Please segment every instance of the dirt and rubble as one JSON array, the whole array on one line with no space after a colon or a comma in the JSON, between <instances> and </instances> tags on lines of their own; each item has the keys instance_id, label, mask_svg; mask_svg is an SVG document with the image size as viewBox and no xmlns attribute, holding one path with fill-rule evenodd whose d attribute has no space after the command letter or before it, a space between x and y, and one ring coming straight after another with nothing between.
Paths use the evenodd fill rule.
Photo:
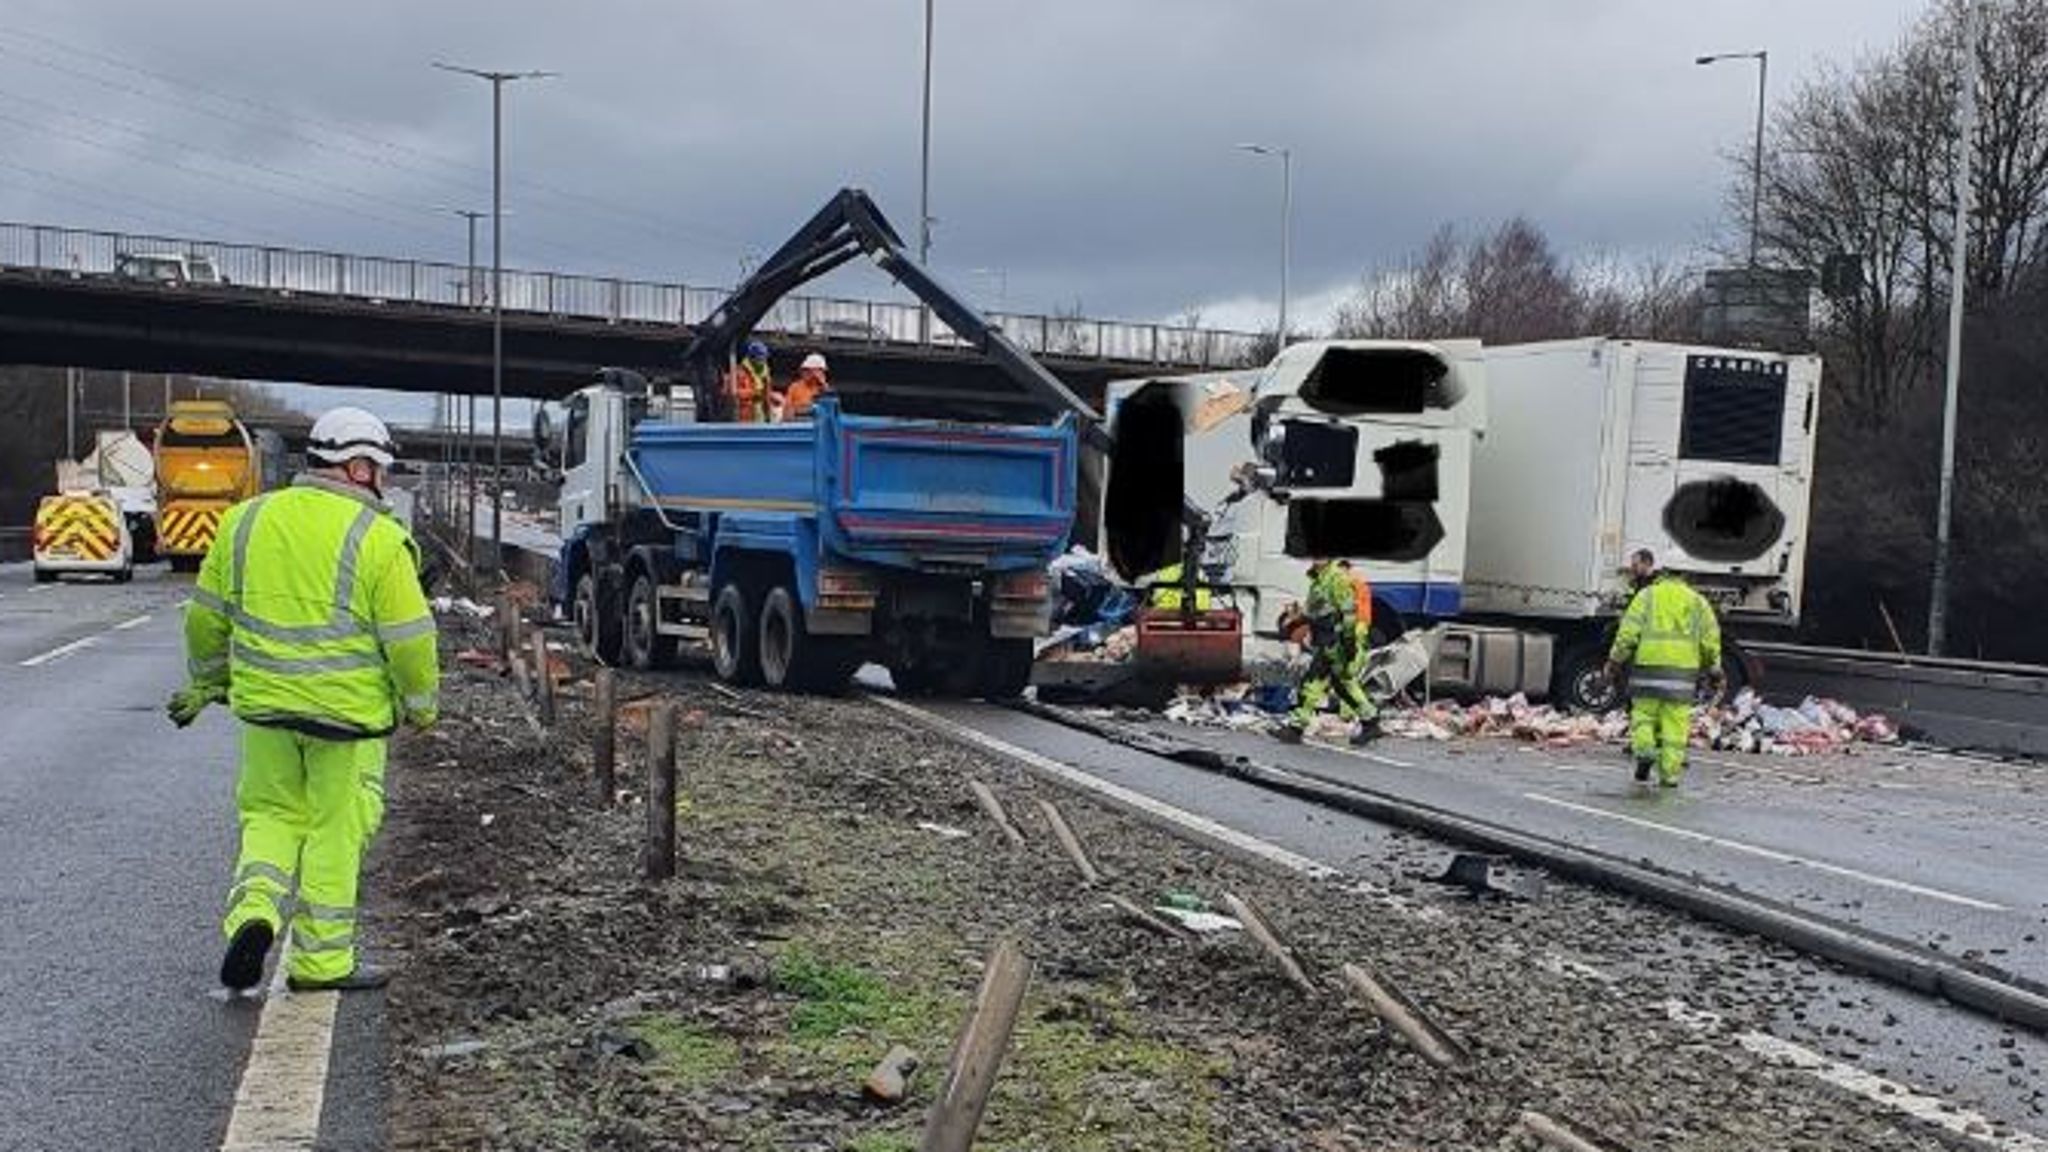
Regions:
<instances>
[{"instance_id":1,"label":"dirt and rubble","mask_svg":"<svg viewBox=\"0 0 2048 1152\"><path fill-rule=\"evenodd\" d=\"M1908 1149L1942 1145L1888 1113L1755 1057L1672 1009L1669 987L1618 988L1572 957L1653 956L1716 934L1609 898L1560 891L1542 903L1472 902L1426 884L1364 889L1353 879L1315 880L1228 859L942 738L867 701L732 693L689 676L621 677L620 803L600 812L590 798L588 696L566 685L558 727L537 738L502 674L450 656L442 726L397 748L390 822L369 877L372 951L401 969L387 1001L396 1148L914 1149L953 1038L996 941L1017 938L1038 968L977 1147L996 1149L1537 1148L1517 1118L1532 1109L1641 1149ZM655 701L673 701L679 717L681 875L662 885L640 881L645 715ZM1779 1002L1818 988L1811 964L1753 947L1722 976L1713 964L1690 967L1685 998L1732 1029L1755 1025ZM1244 932L1227 927L1179 941L1141 931L1106 899L1223 912L1225 892L1261 907L1318 985L1312 996L1291 986ZM1344 963L1366 964L1422 1007L1472 1055L1465 1068L1440 1070L1381 1027L1336 978ZM1034 799L1056 800L1107 879L1093 890L1080 883ZM870 1101L862 1081L898 1045L920 1060L900 1104ZM970 795L969 780L986 781L1025 834L1012 848ZM1411 866L1442 865L1440 848L1413 841Z\"/></svg>"}]
</instances>

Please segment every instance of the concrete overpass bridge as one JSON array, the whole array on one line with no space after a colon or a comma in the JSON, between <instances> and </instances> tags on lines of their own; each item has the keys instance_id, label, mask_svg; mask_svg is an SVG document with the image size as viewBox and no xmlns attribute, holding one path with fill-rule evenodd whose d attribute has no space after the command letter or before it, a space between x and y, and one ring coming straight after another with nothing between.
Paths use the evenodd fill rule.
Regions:
<instances>
[{"instance_id":1,"label":"concrete overpass bridge","mask_svg":"<svg viewBox=\"0 0 2048 1152\"><path fill-rule=\"evenodd\" d=\"M10 362L372 387L423 393L489 393L492 323L485 300L489 271L436 262L0 222L0 353ZM803 352L820 349L833 360L835 381L853 406L870 411L963 417L1013 416L1037 410L1032 402L942 324L913 304L792 295L765 318L759 331L776 351L778 372L788 375ZM603 364L663 375L674 369L691 329L727 297L727 289L509 269L504 274L506 392L548 399L566 394ZM1099 400L1103 384L1118 377L1245 366L1264 342L1258 334L1061 316L998 314L991 318L1083 396ZM226 284L159 283L116 274L118 256L166 253L205 256Z\"/></svg>"}]
</instances>

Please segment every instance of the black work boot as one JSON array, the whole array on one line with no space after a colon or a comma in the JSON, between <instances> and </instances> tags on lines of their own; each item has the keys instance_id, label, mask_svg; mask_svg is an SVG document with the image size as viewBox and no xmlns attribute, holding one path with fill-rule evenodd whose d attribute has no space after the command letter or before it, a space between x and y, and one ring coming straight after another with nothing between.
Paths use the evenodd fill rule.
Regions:
<instances>
[{"instance_id":1,"label":"black work boot","mask_svg":"<svg viewBox=\"0 0 2048 1152\"><path fill-rule=\"evenodd\" d=\"M359 961L350 973L333 979L315 980L292 976L288 976L287 985L291 991L303 993L332 991L339 992L377 990L385 987L389 981L389 972L384 968Z\"/></svg>"},{"instance_id":2,"label":"black work boot","mask_svg":"<svg viewBox=\"0 0 2048 1152\"><path fill-rule=\"evenodd\" d=\"M1383 734L1377 718L1360 721L1355 728L1350 738L1350 743L1354 746L1363 746L1376 740Z\"/></svg>"},{"instance_id":3,"label":"black work boot","mask_svg":"<svg viewBox=\"0 0 2048 1152\"><path fill-rule=\"evenodd\" d=\"M1634 779L1640 783L1647 783L1651 780L1651 776L1655 766L1654 758L1641 756L1636 756L1635 761Z\"/></svg>"},{"instance_id":4,"label":"black work boot","mask_svg":"<svg viewBox=\"0 0 2048 1152\"><path fill-rule=\"evenodd\" d=\"M232 935L221 964L219 979L224 986L236 992L244 991L261 982L265 958L275 938L275 928L265 921L258 919L245 922Z\"/></svg>"}]
</instances>

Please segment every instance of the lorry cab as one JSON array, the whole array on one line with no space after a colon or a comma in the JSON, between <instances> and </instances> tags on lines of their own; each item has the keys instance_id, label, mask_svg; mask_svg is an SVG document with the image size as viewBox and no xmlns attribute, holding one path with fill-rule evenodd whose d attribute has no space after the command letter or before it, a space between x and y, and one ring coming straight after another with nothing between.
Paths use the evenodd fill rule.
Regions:
<instances>
[{"instance_id":1,"label":"lorry cab","mask_svg":"<svg viewBox=\"0 0 2048 1152\"><path fill-rule=\"evenodd\" d=\"M112 496L104 491L70 491L43 497L38 506L33 527L33 570L36 583L47 583L67 574L96 574L109 576L116 582L128 582L133 574L134 542L121 509Z\"/></svg>"},{"instance_id":2,"label":"lorry cab","mask_svg":"<svg viewBox=\"0 0 2048 1152\"><path fill-rule=\"evenodd\" d=\"M1215 512L1204 554L1204 579L1233 590L1254 635L1276 638L1285 606L1306 597L1306 563L1316 556L1347 559L1374 584L1376 628L1395 633L1407 622L1454 615L1460 603L1473 440L1484 428L1486 396L1483 354L1475 341L1307 341L1290 346L1262 370L1117 382L1109 388L1110 413L1126 468L1110 463L1100 537L1111 554L1132 487L1164 486ZM1240 481L1258 475L1252 492Z\"/></svg>"}]
</instances>

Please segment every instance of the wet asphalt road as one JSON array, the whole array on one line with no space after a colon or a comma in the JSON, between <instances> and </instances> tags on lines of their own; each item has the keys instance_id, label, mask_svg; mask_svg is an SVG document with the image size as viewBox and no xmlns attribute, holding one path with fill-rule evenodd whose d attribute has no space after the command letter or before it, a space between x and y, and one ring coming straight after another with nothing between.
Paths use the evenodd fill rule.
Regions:
<instances>
[{"instance_id":1,"label":"wet asphalt road","mask_svg":"<svg viewBox=\"0 0 2048 1152\"><path fill-rule=\"evenodd\" d=\"M1373 761L1336 748L1279 748L1264 737L1160 725L1172 734L1373 787L1603 850L1693 869L1814 911L1868 921L1960 952L1962 933L2017 944L1992 960L2031 972L2042 967L2040 944L2026 942L2048 896L2048 867L2033 868L2043 844L2033 828L2040 796L2026 766L1986 766L1912 753L1861 758L1854 764L1727 758L1730 767L1699 766L1679 796L1638 797L1619 756L1597 750L1556 756L1502 742L1468 741L1443 746L1388 739L1372 746ZM1783 962L1783 952L1749 938L1705 928L1636 955L1609 947L1593 964L1614 987L1655 998L1685 989L1711 988L1771 1020L1770 1032L1861 1069L1905 1082L2037 1134L2048 1134L2048 1039L2015 1033L1970 1012L1809 961ZM1453 849L1434 841L1107 742L1029 715L981 704L918 702L945 718L1251 834L1377 885L1449 899L1412 878L1420 871L1440 871ZM1578 805L1706 833L1816 861L1842 840L1841 867L2005 905L1997 914L1743 851L1523 798L1523 794L1555 795ZM2028 872L1988 875L1984 855L2006 848ZM1557 949L1569 959L1594 946L1561 921ZM1997 799L1965 806L1975 786Z\"/></svg>"},{"instance_id":2,"label":"wet asphalt road","mask_svg":"<svg viewBox=\"0 0 2048 1152\"><path fill-rule=\"evenodd\" d=\"M0 1150L206 1149L219 1147L257 1019L257 1001L230 1002L217 990L220 903L234 854L235 730L230 717L216 708L183 733L170 728L160 708L184 677L179 610L191 581L149 566L126 586L95 581L34 585L26 565L0 565L0 986ZM329 1110L363 1115L345 1091L330 1095ZM351 1037L371 1032L345 1012L339 1029Z\"/></svg>"}]
</instances>

